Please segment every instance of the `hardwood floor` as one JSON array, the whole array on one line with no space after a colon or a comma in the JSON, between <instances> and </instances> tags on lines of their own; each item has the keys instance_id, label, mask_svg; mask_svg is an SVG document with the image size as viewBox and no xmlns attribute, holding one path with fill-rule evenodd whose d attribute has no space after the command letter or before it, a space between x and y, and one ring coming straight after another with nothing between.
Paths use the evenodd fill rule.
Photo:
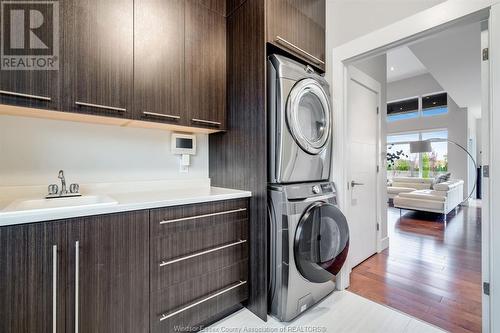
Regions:
<instances>
[{"instance_id":1,"label":"hardwood floor","mask_svg":"<svg viewBox=\"0 0 500 333\"><path fill-rule=\"evenodd\" d=\"M399 209L389 208L388 223L390 242L389 248L371 257L353 269L351 276L350 291L377 302L399 310L451 332L481 332L481 207L463 207L456 214L450 213L446 223L437 215L418 212L404 211L401 219Z\"/></svg>"}]
</instances>

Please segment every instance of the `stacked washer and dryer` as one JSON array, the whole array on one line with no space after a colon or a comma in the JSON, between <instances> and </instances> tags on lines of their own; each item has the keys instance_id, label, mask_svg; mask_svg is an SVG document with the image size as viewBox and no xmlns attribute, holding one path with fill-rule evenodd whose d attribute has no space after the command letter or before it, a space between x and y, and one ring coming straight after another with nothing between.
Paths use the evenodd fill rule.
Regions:
<instances>
[{"instance_id":1,"label":"stacked washer and dryer","mask_svg":"<svg viewBox=\"0 0 500 333\"><path fill-rule=\"evenodd\" d=\"M271 55L268 59L268 101L269 127L268 206L270 227L269 240L270 263L269 270L269 307L271 315L282 321L290 321L335 290L335 279L346 259L349 245L349 232L346 219L337 206L335 185L329 181L330 177L332 146L332 136L331 109L329 86L324 77L314 71L311 67L279 55Z\"/></svg>"}]
</instances>

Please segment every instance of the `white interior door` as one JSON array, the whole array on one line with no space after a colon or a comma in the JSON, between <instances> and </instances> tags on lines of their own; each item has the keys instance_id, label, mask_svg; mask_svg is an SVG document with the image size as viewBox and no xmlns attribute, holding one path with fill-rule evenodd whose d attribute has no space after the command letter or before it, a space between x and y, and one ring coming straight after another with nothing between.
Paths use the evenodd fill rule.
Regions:
<instances>
[{"instance_id":1,"label":"white interior door","mask_svg":"<svg viewBox=\"0 0 500 333\"><path fill-rule=\"evenodd\" d=\"M490 130L491 126L490 101L490 64L488 59L483 59L481 66L481 82L482 102L481 107L482 111L481 132L482 136L481 140L482 150L480 166L490 165ZM490 184L488 178L482 178L482 218L481 222L482 242L482 279L483 283L490 283L490 232ZM490 297L484 293L482 295L482 325L484 333L490 333ZM481 35L481 49L489 48L489 33L487 23L483 21Z\"/></svg>"},{"instance_id":2,"label":"white interior door","mask_svg":"<svg viewBox=\"0 0 500 333\"><path fill-rule=\"evenodd\" d=\"M380 84L376 81L362 72L351 66L349 67L348 106L347 114L349 132L350 180L348 185L350 198L349 204L349 223L351 236L349 261L350 267L354 267L377 252L377 240L378 236L377 227L378 206L377 201L377 177L379 130L379 121L378 108L380 104Z\"/></svg>"}]
</instances>

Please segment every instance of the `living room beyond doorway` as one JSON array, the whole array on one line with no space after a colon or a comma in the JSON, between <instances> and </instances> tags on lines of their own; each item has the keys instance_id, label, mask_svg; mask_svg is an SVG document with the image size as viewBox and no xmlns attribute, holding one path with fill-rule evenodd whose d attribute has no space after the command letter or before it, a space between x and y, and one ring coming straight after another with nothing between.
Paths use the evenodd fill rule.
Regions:
<instances>
[{"instance_id":1,"label":"living room beyond doorway","mask_svg":"<svg viewBox=\"0 0 500 333\"><path fill-rule=\"evenodd\" d=\"M483 324L482 231L489 233L486 224L483 231L481 199L484 194L484 205L488 204L488 188L483 189L483 164L488 165L488 156L481 153L489 148L487 88L490 80L484 74L489 66L481 56L488 30L483 21L457 26L437 33L431 37L411 42L367 59L356 61L353 66L381 83L382 90L380 141L385 161L381 163L379 177L382 214L380 222L383 247L378 252L352 269L349 290L369 299L394 308L452 332L480 332Z\"/></svg>"},{"instance_id":2,"label":"living room beyond doorway","mask_svg":"<svg viewBox=\"0 0 500 333\"><path fill-rule=\"evenodd\" d=\"M450 214L446 223L436 218L436 214L403 210L401 216L399 209L389 207L388 220L390 243L389 248L373 256L354 268L351 274L350 291L379 303L387 305L451 332L481 332L481 208L479 202L475 201L468 206L460 208Z\"/></svg>"}]
</instances>

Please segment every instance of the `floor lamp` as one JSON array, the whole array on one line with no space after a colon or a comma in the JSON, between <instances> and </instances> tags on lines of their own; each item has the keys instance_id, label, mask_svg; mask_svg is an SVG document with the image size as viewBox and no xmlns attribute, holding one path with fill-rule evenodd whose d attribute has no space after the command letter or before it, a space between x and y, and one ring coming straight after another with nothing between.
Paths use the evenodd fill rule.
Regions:
<instances>
[{"instance_id":1,"label":"floor lamp","mask_svg":"<svg viewBox=\"0 0 500 333\"><path fill-rule=\"evenodd\" d=\"M458 143L452 140L446 139L429 139L427 140L410 142L410 153L423 153L432 152L431 142L447 142L452 144L456 146L465 152L471 159L473 163L475 171L477 170L477 164L475 160L472 155L468 151L468 150ZM466 199L462 201L461 205L462 204L470 199L474 192L476 188L477 178L477 172L473 172L475 175L475 179L472 190Z\"/></svg>"}]
</instances>

